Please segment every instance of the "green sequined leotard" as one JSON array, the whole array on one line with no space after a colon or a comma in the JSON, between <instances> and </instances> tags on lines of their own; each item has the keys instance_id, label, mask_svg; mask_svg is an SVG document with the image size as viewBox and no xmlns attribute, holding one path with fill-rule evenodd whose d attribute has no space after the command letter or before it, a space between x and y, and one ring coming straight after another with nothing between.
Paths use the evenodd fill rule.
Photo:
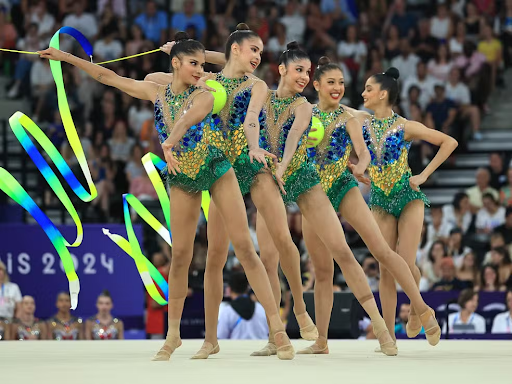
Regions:
<instances>
[{"instance_id":1,"label":"green sequined leotard","mask_svg":"<svg viewBox=\"0 0 512 384\"><path fill-rule=\"evenodd\" d=\"M213 132L212 136L211 144L223 151L233 167L239 184L242 195L249 193L256 176L264 166L256 161L250 162L248 146L243 126L251 97L252 88L254 84L262 80L246 76L239 78L226 78L222 73L218 73L216 77L217 81L224 86L227 94L227 100L225 106L218 115L213 116L215 124L218 129ZM260 112L259 117L260 126L265 123L264 112Z\"/></svg>"},{"instance_id":2,"label":"green sequined leotard","mask_svg":"<svg viewBox=\"0 0 512 384\"><path fill-rule=\"evenodd\" d=\"M166 167L162 173L162 176L170 186L175 186L188 192L195 193L210 189L213 184L231 168L230 163L219 149L209 144L210 137L217 128L213 122L212 115L208 114L200 123L190 127L185 134L173 149L173 155L180 163L181 172L176 175L170 174ZM172 130L176 121L192 107L195 97L204 91L191 86L181 94L176 95L172 92L170 84L160 87L155 104L155 124L161 144L165 141Z\"/></svg>"},{"instance_id":3,"label":"green sequined leotard","mask_svg":"<svg viewBox=\"0 0 512 384\"><path fill-rule=\"evenodd\" d=\"M357 180L347 168L349 158L352 148L352 144L345 123L354 116L340 106L336 110L329 112L321 111L317 106L313 106L313 116L319 118L324 127L324 136L321 142L315 147L308 149L308 156L315 166L319 174L322 187L329 198L335 210L338 211L343 198L350 189L358 186Z\"/></svg>"},{"instance_id":4,"label":"green sequined leotard","mask_svg":"<svg viewBox=\"0 0 512 384\"><path fill-rule=\"evenodd\" d=\"M269 91L269 93L263 109L267 117L265 125L261 127L260 136L260 147L277 156L278 161L281 162L285 147L286 140L295 119L295 108L308 101L298 94L289 98L278 98L275 91ZM282 196L286 205L296 201L298 197L320 182L319 176L314 166L307 158L307 136L311 127L311 121L308 127L302 135L299 141L298 146L284 174L283 179L285 185L286 195ZM271 171L275 172L274 164Z\"/></svg>"},{"instance_id":5,"label":"green sequined leotard","mask_svg":"<svg viewBox=\"0 0 512 384\"><path fill-rule=\"evenodd\" d=\"M408 154L412 142L405 140L404 126L407 120L395 113L391 118L380 120L374 118L366 119L363 125L363 135L371 156L371 161L369 169L369 174L371 181L370 205L372 209L378 208L398 218L406 205L413 200L422 200L428 207L429 201L424 193L415 191L410 187L409 180L412 175L408 163Z\"/></svg>"}]
</instances>

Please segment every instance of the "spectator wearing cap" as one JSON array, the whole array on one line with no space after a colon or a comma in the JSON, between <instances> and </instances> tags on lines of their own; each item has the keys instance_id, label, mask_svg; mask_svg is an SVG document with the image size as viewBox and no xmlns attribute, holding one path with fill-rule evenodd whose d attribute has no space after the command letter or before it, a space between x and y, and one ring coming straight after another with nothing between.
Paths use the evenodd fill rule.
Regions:
<instances>
[{"instance_id":1,"label":"spectator wearing cap","mask_svg":"<svg viewBox=\"0 0 512 384\"><path fill-rule=\"evenodd\" d=\"M465 289L460 293L458 301L460 308L459 312L450 314L448 320L448 328L450 333L455 334L482 334L486 333L486 321L482 316L476 313L478 306L478 294L471 289ZM443 333L447 333L446 324L443 324Z\"/></svg>"},{"instance_id":2,"label":"spectator wearing cap","mask_svg":"<svg viewBox=\"0 0 512 384\"><path fill-rule=\"evenodd\" d=\"M151 41L156 45L166 42L166 34L168 26L168 19L166 13L158 10L155 1L150 0L146 2L146 11L138 16L135 20L135 24L139 25L143 31L147 39Z\"/></svg>"},{"instance_id":3,"label":"spectator wearing cap","mask_svg":"<svg viewBox=\"0 0 512 384\"><path fill-rule=\"evenodd\" d=\"M194 4L194 0L186 0L183 4L183 12L178 12L174 14L171 20L171 27L173 30L173 35L179 31L184 31L189 28L193 27L196 33L197 40L203 40L203 34L206 28L206 23L205 19L203 15L199 13L195 13Z\"/></svg>"},{"instance_id":4,"label":"spectator wearing cap","mask_svg":"<svg viewBox=\"0 0 512 384\"><path fill-rule=\"evenodd\" d=\"M499 314L494 318L491 333L494 334L512 334L512 290L508 290L506 296L506 303L508 311Z\"/></svg>"},{"instance_id":5,"label":"spectator wearing cap","mask_svg":"<svg viewBox=\"0 0 512 384\"><path fill-rule=\"evenodd\" d=\"M489 234L497 227L505 223L505 208L499 205L497 200L493 194L489 193L485 193L482 197L483 207L478 211L476 219L476 225L477 233Z\"/></svg>"},{"instance_id":6,"label":"spectator wearing cap","mask_svg":"<svg viewBox=\"0 0 512 384\"><path fill-rule=\"evenodd\" d=\"M454 263L452 257L444 257L441 262L441 278L438 282L433 285L432 290L435 291L459 291L468 288L469 284L460 280L456 277L456 271Z\"/></svg>"},{"instance_id":7,"label":"spectator wearing cap","mask_svg":"<svg viewBox=\"0 0 512 384\"><path fill-rule=\"evenodd\" d=\"M252 300L248 295L249 289L247 278L243 272L233 272L230 278L229 285L231 302L227 305L222 307L219 316L217 332L218 339L266 339L269 333L265 312L261 304Z\"/></svg>"},{"instance_id":8,"label":"spectator wearing cap","mask_svg":"<svg viewBox=\"0 0 512 384\"><path fill-rule=\"evenodd\" d=\"M456 104L451 100L446 97L445 84L439 83L434 85L435 95L435 99L430 103L428 105L426 109L427 114L426 117L426 125L444 133L450 134L458 111Z\"/></svg>"},{"instance_id":9,"label":"spectator wearing cap","mask_svg":"<svg viewBox=\"0 0 512 384\"><path fill-rule=\"evenodd\" d=\"M498 191L490 186L491 175L488 169L482 167L477 169L476 174L476 185L469 188L465 191L468 196L472 211L476 213L483 205L482 196L487 193L492 194L497 201L499 195Z\"/></svg>"}]
</instances>

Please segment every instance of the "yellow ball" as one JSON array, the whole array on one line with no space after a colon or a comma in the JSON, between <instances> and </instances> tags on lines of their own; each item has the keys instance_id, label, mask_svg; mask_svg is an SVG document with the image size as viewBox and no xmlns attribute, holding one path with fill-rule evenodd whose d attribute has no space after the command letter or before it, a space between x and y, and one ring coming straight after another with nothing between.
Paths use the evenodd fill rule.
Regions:
<instances>
[{"instance_id":1,"label":"yellow ball","mask_svg":"<svg viewBox=\"0 0 512 384\"><path fill-rule=\"evenodd\" d=\"M312 139L315 140L313 145L308 145L307 147L309 148L316 147L322 140L324 136L324 127L321 121L317 117L313 116L312 119L312 124L311 129L308 135L308 139ZM313 129L317 130L313 132Z\"/></svg>"},{"instance_id":2,"label":"yellow ball","mask_svg":"<svg viewBox=\"0 0 512 384\"><path fill-rule=\"evenodd\" d=\"M217 114L222 110L226 103L227 99L227 94L225 88L218 82L214 80L210 79L205 81L206 85L216 90L211 92L214 97L214 103L212 113Z\"/></svg>"}]
</instances>

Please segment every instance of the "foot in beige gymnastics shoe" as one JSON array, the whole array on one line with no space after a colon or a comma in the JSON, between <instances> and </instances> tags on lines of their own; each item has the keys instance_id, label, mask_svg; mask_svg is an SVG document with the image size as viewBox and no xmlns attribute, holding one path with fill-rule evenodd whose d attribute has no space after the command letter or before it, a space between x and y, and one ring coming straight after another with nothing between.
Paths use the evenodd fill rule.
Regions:
<instances>
[{"instance_id":1,"label":"foot in beige gymnastics shoe","mask_svg":"<svg viewBox=\"0 0 512 384\"><path fill-rule=\"evenodd\" d=\"M296 318L299 325L301 337L305 340L312 341L316 341L319 335L318 331L316 326L307 312L299 315L296 314Z\"/></svg>"},{"instance_id":2,"label":"foot in beige gymnastics shoe","mask_svg":"<svg viewBox=\"0 0 512 384\"><path fill-rule=\"evenodd\" d=\"M380 320L382 321L374 322L372 320L373 331L375 335L379 341L381 352L388 356L395 356L399 353L395 342L391 336L385 324L384 320Z\"/></svg>"},{"instance_id":3,"label":"foot in beige gymnastics shoe","mask_svg":"<svg viewBox=\"0 0 512 384\"><path fill-rule=\"evenodd\" d=\"M435 311L430 307L426 312L420 315L420 320L422 325L425 330L425 335L430 345L434 346L438 344L440 340L441 334L441 329L435 317Z\"/></svg>"},{"instance_id":4,"label":"foot in beige gymnastics shoe","mask_svg":"<svg viewBox=\"0 0 512 384\"><path fill-rule=\"evenodd\" d=\"M268 342L264 348L258 351L253 352L250 356L269 356L276 355L277 353L277 347L274 343Z\"/></svg>"},{"instance_id":5,"label":"foot in beige gymnastics shoe","mask_svg":"<svg viewBox=\"0 0 512 384\"><path fill-rule=\"evenodd\" d=\"M297 350L297 354L329 354L328 344L326 339L322 337L319 337L315 343L310 346L298 351Z\"/></svg>"},{"instance_id":6,"label":"foot in beige gymnastics shoe","mask_svg":"<svg viewBox=\"0 0 512 384\"><path fill-rule=\"evenodd\" d=\"M408 337L411 338L418 336L421 331L422 327L421 320L420 322L420 317L416 314L412 315L409 315L408 320L406 326L406 332Z\"/></svg>"},{"instance_id":7,"label":"foot in beige gymnastics shoe","mask_svg":"<svg viewBox=\"0 0 512 384\"><path fill-rule=\"evenodd\" d=\"M175 350L182 345L182 343L179 335L170 336L168 335L163 346L152 359L152 361L168 361Z\"/></svg>"},{"instance_id":8,"label":"foot in beige gymnastics shoe","mask_svg":"<svg viewBox=\"0 0 512 384\"><path fill-rule=\"evenodd\" d=\"M211 355L216 354L220 352L220 348L218 343L214 347L212 343L211 343L204 341L203 345L199 351L194 355L190 358L193 359L206 359Z\"/></svg>"},{"instance_id":9,"label":"foot in beige gymnastics shoe","mask_svg":"<svg viewBox=\"0 0 512 384\"><path fill-rule=\"evenodd\" d=\"M288 336L285 331L279 331L274 334L274 338L277 348L277 357L281 360L292 360L295 356L295 352L293 347Z\"/></svg>"}]
</instances>

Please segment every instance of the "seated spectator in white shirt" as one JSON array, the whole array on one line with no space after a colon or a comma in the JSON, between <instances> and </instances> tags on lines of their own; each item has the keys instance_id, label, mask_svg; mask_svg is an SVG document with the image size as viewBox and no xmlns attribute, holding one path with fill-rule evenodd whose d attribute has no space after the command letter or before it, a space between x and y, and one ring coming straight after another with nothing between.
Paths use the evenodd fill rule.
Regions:
<instances>
[{"instance_id":1,"label":"seated spectator in white shirt","mask_svg":"<svg viewBox=\"0 0 512 384\"><path fill-rule=\"evenodd\" d=\"M417 65L420 61L420 58L416 54L412 53L409 40L406 38L400 39L400 48L401 54L395 57L391 61L391 66L395 67L399 70L400 74L400 78L405 81L409 78L415 77L417 75L416 70ZM408 90L404 93L407 94Z\"/></svg>"},{"instance_id":2,"label":"seated spectator in white shirt","mask_svg":"<svg viewBox=\"0 0 512 384\"><path fill-rule=\"evenodd\" d=\"M509 290L506 295L506 304L509 310L505 312L499 314L494 318L491 333L494 334L512 334L512 291Z\"/></svg>"},{"instance_id":3,"label":"seated spectator in white shirt","mask_svg":"<svg viewBox=\"0 0 512 384\"><path fill-rule=\"evenodd\" d=\"M427 69L425 63L421 61L417 63L416 70L416 76L412 76L408 78L404 81L401 93L401 98L406 98L410 87L414 85L420 88L421 92L420 94L419 103L424 111L429 103L430 103L434 96L434 88L437 83L436 79L431 76L427 74Z\"/></svg>"},{"instance_id":4,"label":"seated spectator in white shirt","mask_svg":"<svg viewBox=\"0 0 512 384\"><path fill-rule=\"evenodd\" d=\"M483 203L483 207L478 211L475 225L478 233L490 234L495 228L505 223L505 209L502 205L501 207L498 202L493 195L489 193L485 193L482 198Z\"/></svg>"},{"instance_id":5,"label":"seated spectator in white shirt","mask_svg":"<svg viewBox=\"0 0 512 384\"><path fill-rule=\"evenodd\" d=\"M475 312L478 306L478 294L471 289L464 289L459 296L458 303L461 309L459 312L450 314L448 320L449 334L486 334L486 323L484 318ZM446 323L443 326L443 333L447 332Z\"/></svg>"},{"instance_id":6,"label":"seated spectator in white shirt","mask_svg":"<svg viewBox=\"0 0 512 384\"><path fill-rule=\"evenodd\" d=\"M16 316L16 310L19 309L22 298L20 290L17 284L10 282L6 267L4 263L0 259L0 318L4 318L10 320Z\"/></svg>"},{"instance_id":7,"label":"seated spectator in white shirt","mask_svg":"<svg viewBox=\"0 0 512 384\"><path fill-rule=\"evenodd\" d=\"M218 339L267 339L269 332L265 312L261 304L252 300L248 294L248 282L244 272L233 272L230 279L229 284L231 301L230 304L222 307L219 316L217 334Z\"/></svg>"},{"instance_id":8,"label":"seated spectator in white shirt","mask_svg":"<svg viewBox=\"0 0 512 384\"><path fill-rule=\"evenodd\" d=\"M117 31L116 29L110 26L106 26L101 32L102 39L97 40L94 46L94 52L96 61L107 61L119 58L123 55L123 47L121 43L117 40L115 38Z\"/></svg>"},{"instance_id":9,"label":"seated spectator in white shirt","mask_svg":"<svg viewBox=\"0 0 512 384\"><path fill-rule=\"evenodd\" d=\"M442 206L438 205L432 205L430 210L431 220L427 227L427 242L433 242L437 240L447 241L449 236L450 236L450 232L453 228L451 224L443 220L443 213Z\"/></svg>"},{"instance_id":10,"label":"seated spectator in white shirt","mask_svg":"<svg viewBox=\"0 0 512 384\"><path fill-rule=\"evenodd\" d=\"M450 224L454 227L460 228L464 234L468 231L473 221L474 216L470 210L469 196L464 192L460 192L456 194L455 193L452 204L448 204L443 207L443 220Z\"/></svg>"},{"instance_id":11,"label":"seated spectator in white shirt","mask_svg":"<svg viewBox=\"0 0 512 384\"><path fill-rule=\"evenodd\" d=\"M482 167L477 169L476 176L476 185L470 188L465 191L468 196L472 211L475 213L483 206L482 196L486 193L491 193L497 201L499 198L499 192L490 186L491 175L488 169Z\"/></svg>"}]
</instances>

